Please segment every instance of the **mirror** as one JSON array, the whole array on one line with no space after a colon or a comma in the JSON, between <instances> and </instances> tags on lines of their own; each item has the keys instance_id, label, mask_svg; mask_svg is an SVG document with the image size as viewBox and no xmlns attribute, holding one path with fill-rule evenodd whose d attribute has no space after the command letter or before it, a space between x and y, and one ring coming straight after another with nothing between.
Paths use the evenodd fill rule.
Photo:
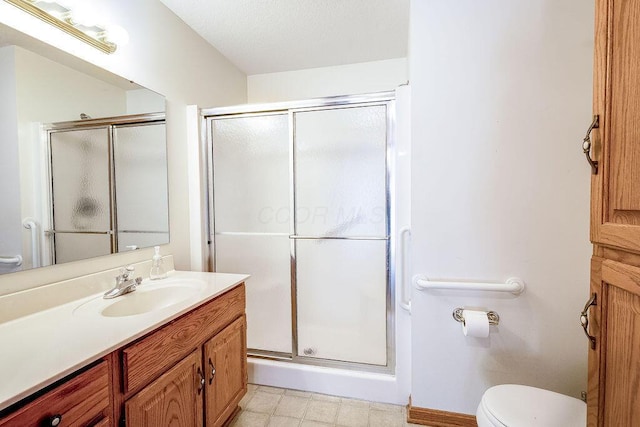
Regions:
<instances>
[{"instance_id":1,"label":"mirror","mask_svg":"<svg viewBox=\"0 0 640 427\"><path fill-rule=\"evenodd\" d=\"M164 97L1 24L0 26L0 166L0 274L169 243L166 141Z\"/></svg>"}]
</instances>

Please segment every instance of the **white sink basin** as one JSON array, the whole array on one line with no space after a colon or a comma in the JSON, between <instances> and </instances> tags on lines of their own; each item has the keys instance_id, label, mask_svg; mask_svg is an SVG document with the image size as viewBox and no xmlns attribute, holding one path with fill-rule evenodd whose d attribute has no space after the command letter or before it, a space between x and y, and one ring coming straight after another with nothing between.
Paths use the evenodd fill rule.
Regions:
<instances>
[{"instance_id":1,"label":"white sink basin","mask_svg":"<svg viewBox=\"0 0 640 427\"><path fill-rule=\"evenodd\" d=\"M139 285L136 291L111 299L105 299L101 296L97 297L82 304L74 310L74 315L98 314L107 317L120 317L144 314L165 308L184 301L197 294L204 287L204 283L196 280L174 279L165 279L157 282L146 281Z\"/></svg>"},{"instance_id":2,"label":"white sink basin","mask_svg":"<svg viewBox=\"0 0 640 427\"><path fill-rule=\"evenodd\" d=\"M138 291L118 297L114 301L101 311L102 315L108 317L118 317L135 315L157 310L167 307L182 301L197 293L193 288L177 286L171 286L151 290L138 292Z\"/></svg>"}]
</instances>

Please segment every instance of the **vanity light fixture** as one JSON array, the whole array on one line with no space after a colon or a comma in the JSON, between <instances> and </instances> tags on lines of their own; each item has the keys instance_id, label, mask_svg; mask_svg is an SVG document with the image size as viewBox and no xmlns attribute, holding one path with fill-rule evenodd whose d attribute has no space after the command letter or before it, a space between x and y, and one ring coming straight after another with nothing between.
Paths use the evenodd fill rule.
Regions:
<instances>
[{"instance_id":1,"label":"vanity light fixture","mask_svg":"<svg viewBox=\"0 0 640 427\"><path fill-rule=\"evenodd\" d=\"M62 5L52 1L30 0L3 0L30 14L94 47L105 53L110 54L115 52L117 48L116 44L108 40L105 28L95 25L85 25L81 22L76 22L70 9Z\"/></svg>"}]
</instances>

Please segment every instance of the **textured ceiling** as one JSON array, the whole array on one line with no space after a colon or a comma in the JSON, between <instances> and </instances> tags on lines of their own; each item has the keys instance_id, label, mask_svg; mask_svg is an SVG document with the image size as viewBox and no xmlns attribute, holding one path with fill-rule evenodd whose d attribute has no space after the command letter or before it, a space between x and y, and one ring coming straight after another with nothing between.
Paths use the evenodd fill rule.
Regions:
<instances>
[{"instance_id":1,"label":"textured ceiling","mask_svg":"<svg viewBox=\"0 0 640 427\"><path fill-rule=\"evenodd\" d=\"M170 0L160 0L170 9L231 61L248 75L346 64L379 60L406 57L408 40L409 0Z\"/></svg>"}]
</instances>

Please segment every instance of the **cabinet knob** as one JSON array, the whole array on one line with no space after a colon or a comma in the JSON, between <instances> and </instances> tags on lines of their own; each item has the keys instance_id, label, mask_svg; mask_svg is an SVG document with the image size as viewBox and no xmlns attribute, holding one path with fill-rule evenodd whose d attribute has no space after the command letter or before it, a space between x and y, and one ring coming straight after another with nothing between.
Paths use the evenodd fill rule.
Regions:
<instances>
[{"instance_id":1,"label":"cabinet knob","mask_svg":"<svg viewBox=\"0 0 640 427\"><path fill-rule=\"evenodd\" d=\"M58 414L51 416L48 421L48 426L55 427L60 426L62 419L62 415Z\"/></svg>"}]
</instances>

